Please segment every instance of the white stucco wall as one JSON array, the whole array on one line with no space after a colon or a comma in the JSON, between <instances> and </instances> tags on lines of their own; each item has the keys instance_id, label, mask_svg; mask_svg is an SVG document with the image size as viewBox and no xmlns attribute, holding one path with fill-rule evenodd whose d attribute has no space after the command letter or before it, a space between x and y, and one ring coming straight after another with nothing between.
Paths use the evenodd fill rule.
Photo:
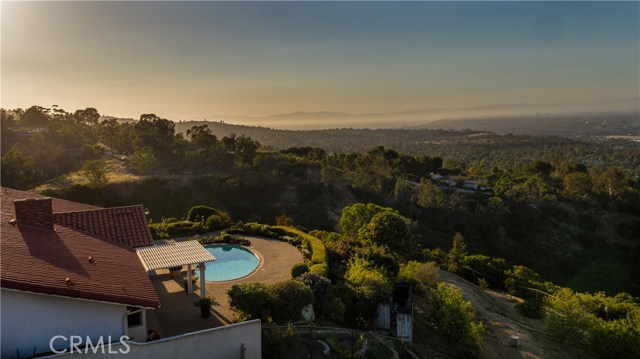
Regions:
<instances>
[{"instance_id":1,"label":"white stucco wall","mask_svg":"<svg viewBox=\"0 0 640 359\"><path fill-rule=\"evenodd\" d=\"M146 310L141 310L142 320L141 325L132 327L128 327L126 335L132 340L138 342L142 342L146 341L147 337L146 314Z\"/></svg>"},{"instance_id":2,"label":"white stucco wall","mask_svg":"<svg viewBox=\"0 0 640 359\"><path fill-rule=\"evenodd\" d=\"M227 359L261 359L261 321L253 320L201 331L144 343L127 342L125 346L119 343L95 352L90 350L79 353L68 353L50 356L45 358L71 359L76 358L96 358L100 357L111 358L128 358L145 359L168 358L202 358L210 359L214 358Z\"/></svg>"},{"instance_id":3,"label":"white stucco wall","mask_svg":"<svg viewBox=\"0 0 640 359\"><path fill-rule=\"evenodd\" d=\"M124 332L123 319L127 306L107 303L90 301L2 289L0 293L1 297L1 358L17 358L17 349L23 358L33 355L35 346L36 353L50 352L49 344L51 339L58 334L67 337L73 335L78 335L85 338L89 336L92 340L97 340L101 336L112 336L116 342ZM62 348L67 347L69 343L62 340L53 341Z\"/></svg>"}]
</instances>

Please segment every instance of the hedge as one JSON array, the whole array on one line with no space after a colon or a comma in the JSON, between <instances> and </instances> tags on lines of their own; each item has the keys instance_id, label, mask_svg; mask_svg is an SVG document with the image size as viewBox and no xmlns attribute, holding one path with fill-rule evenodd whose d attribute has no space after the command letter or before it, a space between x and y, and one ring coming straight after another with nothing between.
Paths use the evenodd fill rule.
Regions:
<instances>
[{"instance_id":1,"label":"hedge","mask_svg":"<svg viewBox=\"0 0 640 359\"><path fill-rule=\"evenodd\" d=\"M200 205L192 207L188 212L187 217L188 222L189 221L199 221L203 219L205 219L214 214L217 214L217 210L211 207Z\"/></svg>"},{"instance_id":2,"label":"hedge","mask_svg":"<svg viewBox=\"0 0 640 359\"><path fill-rule=\"evenodd\" d=\"M200 243L204 245L209 244L216 244L223 243L236 244L244 246L248 246L252 243L250 241L244 238L240 237L236 235L232 235L222 231L219 236L209 236L197 238Z\"/></svg>"},{"instance_id":3,"label":"hedge","mask_svg":"<svg viewBox=\"0 0 640 359\"><path fill-rule=\"evenodd\" d=\"M178 222L174 223L169 223L166 228L166 230L170 238L179 237L185 237L192 236L198 234L204 233L205 229L200 222Z\"/></svg>"},{"instance_id":4,"label":"hedge","mask_svg":"<svg viewBox=\"0 0 640 359\"><path fill-rule=\"evenodd\" d=\"M233 225L228 231L229 233L238 234L247 234L268 237L277 239L286 234L281 230L272 226L255 222L240 224Z\"/></svg>"},{"instance_id":5,"label":"hedge","mask_svg":"<svg viewBox=\"0 0 640 359\"><path fill-rule=\"evenodd\" d=\"M310 267L312 272L315 265L324 265L325 269L325 274L317 273L321 275L326 276L326 270L328 269L328 258L326 249L324 245L321 240L316 237L310 235L294 228L290 227L278 226L273 227L273 229L278 229L283 230L286 234L294 237L298 236L303 238L307 242L310 244L312 254L311 261L314 266ZM319 267L317 270L321 270Z\"/></svg>"}]
</instances>

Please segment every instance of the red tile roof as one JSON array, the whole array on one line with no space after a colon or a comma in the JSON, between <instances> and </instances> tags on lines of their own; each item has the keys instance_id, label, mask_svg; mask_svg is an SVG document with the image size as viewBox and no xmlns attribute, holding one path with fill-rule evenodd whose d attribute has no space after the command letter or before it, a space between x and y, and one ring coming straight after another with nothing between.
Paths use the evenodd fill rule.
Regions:
<instances>
[{"instance_id":1,"label":"red tile roof","mask_svg":"<svg viewBox=\"0 0 640 359\"><path fill-rule=\"evenodd\" d=\"M54 213L54 223L76 230L89 235L126 244L135 247L153 245L153 240L148 225L143 205L122 207L70 212Z\"/></svg>"},{"instance_id":2,"label":"red tile roof","mask_svg":"<svg viewBox=\"0 0 640 359\"><path fill-rule=\"evenodd\" d=\"M159 299L134 249L130 246L58 224L54 224L54 231L21 225L10 225L10 220L15 218L14 200L28 198L44 198L37 194L10 189L2 187L0 191L1 211L1 262L0 283L3 288L110 302L143 307L159 308ZM57 199L53 199L53 210L80 211L87 210L96 211L97 207ZM129 229L125 229L124 233L129 233Z\"/></svg>"}]
</instances>

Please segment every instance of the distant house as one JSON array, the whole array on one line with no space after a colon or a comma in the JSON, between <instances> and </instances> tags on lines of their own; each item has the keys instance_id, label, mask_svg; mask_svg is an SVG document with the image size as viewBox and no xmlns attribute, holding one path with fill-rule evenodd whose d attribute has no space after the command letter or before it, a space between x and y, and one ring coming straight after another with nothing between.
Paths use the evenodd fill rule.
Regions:
<instances>
[{"instance_id":1,"label":"distant house","mask_svg":"<svg viewBox=\"0 0 640 359\"><path fill-rule=\"evenodd\" d=\"M111 336L116 342L123 334L143 342L146 337L145 310L159 308L160 302L149 278L133 247L153 244L142 206L103 209L73 202L43 197L36 194L1 187L1 269L2 325L1 332L2 358L28 357L49 352L51 339L57 335L67 336L76 335L96 342L101 337ZM61 340L53 344L59 349L68 348L69 342Z\"/></svg>"}]
</instances>

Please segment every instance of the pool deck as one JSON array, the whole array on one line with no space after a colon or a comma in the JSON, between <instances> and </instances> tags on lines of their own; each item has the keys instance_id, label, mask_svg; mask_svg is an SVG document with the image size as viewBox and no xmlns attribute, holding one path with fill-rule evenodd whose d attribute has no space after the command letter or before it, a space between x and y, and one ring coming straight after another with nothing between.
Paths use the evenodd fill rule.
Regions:
<instances>
[{"instance_id":1,"label":"pool deck","mask_svg":"<svg viewBox=\"0 0 640 359\"><path fill-rule=\"evenodd\" d=\"M199 309L192 304L199 299L199 288L190 294L186 293L181 284L181 277L172 275L166 270L156 271L156 275L151 278L161 303L161 308L147 312L147 326L159 331L162 337L172 336L205 329L226 325L233 323L234 313L229 306L227 292L233 284L249 282L258 282L270 284L291 278L291 267L296 263L303 262L303 256L295 247L285 242L269 238L252 236L242 236L252 242L248 247L261 258L261 262L256 271L246 277L240 279L222 282L207 282L205 286L207 295L215 298L219 305L212 305L211 318L206 319L201 318Z\"/></svg>"}]
</instances>

